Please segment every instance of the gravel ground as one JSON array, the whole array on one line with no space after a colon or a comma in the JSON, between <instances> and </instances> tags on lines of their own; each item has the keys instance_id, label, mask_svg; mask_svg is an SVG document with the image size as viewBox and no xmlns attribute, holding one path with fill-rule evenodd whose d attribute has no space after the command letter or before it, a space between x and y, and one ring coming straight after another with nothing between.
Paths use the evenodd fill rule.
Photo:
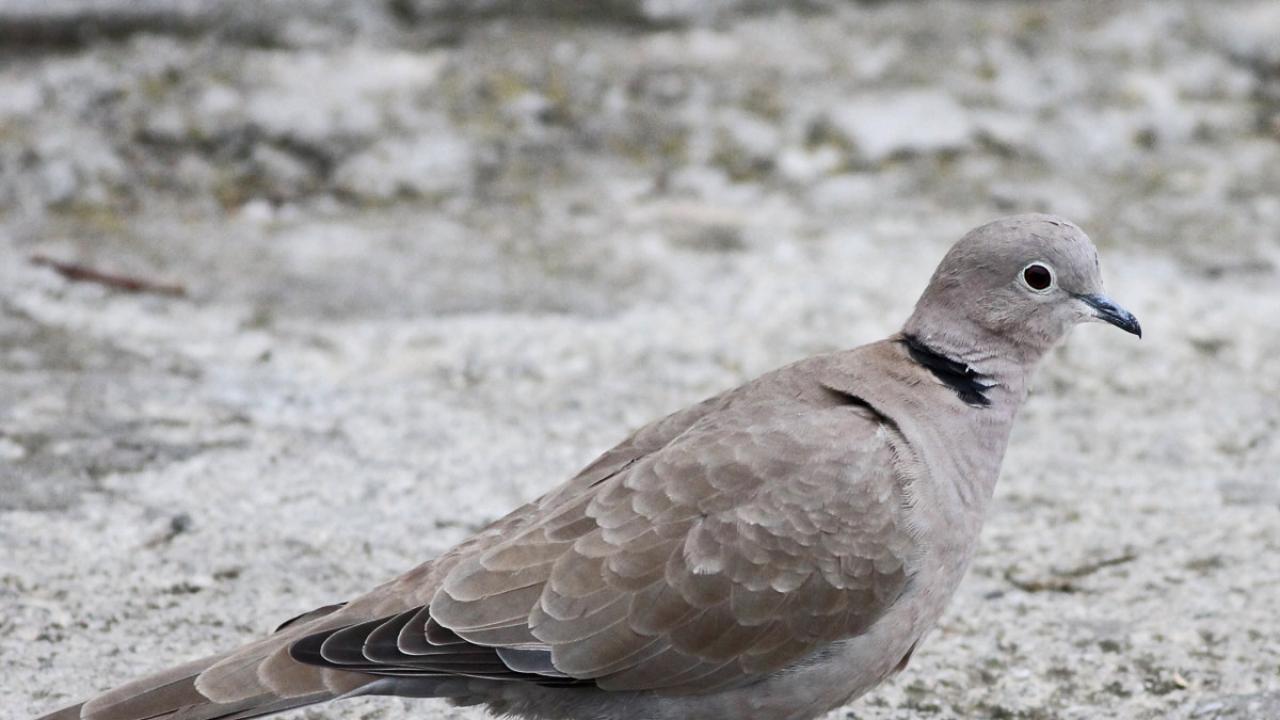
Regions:
<instances>
[{"instance_id":1,"label":"gravel ground","mask_svg":"<svg viewBox=\"0 0 1280 720\"><path fill-rule=\"evenodd\" d=\"M643 422L795 358L876 339L898 327L945 247L969 227L1010 211L1048 210L1071 216L1098 241L1112 294L1142 318L1146 340L1087 326L1046 363L1015 433L980 555L950 611L905 674L832 718L1280 718L1280 55L1277 3L808 3L762 14L759 2L622 2L583 22L548 0L510 17L510 4L405 1L320 12L332 3L226 3L222 14L148 1L145 12L109 24L112 2L99 0L94 32L26 0L0 1L0 28L17 27L0 63L0 621L0 718L22 719L153 669L250 639L305 608L342 599L413 565L562 479ZM479 718L434 702L354 701L294 714L298 718ZM70 280L35 256L182 288L182 297Z\"/></svg>"}]
</instances>

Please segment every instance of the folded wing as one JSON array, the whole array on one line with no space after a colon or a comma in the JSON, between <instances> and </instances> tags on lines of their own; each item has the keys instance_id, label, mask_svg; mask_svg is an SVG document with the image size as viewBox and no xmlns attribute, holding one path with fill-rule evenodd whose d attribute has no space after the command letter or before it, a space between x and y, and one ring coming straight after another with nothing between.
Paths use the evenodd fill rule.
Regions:
<instances>
[{"instance_id":1,"label":"folded wing","mask_svg":"<svg viewBox=\"0 0 1280 720\"><path fill-rule=\"evenodd\" d=\"M909 579L914 544L904 519L909 449L894 427L855 402L740 405L704 414L676 437L646 454L620 459L588 482L524 508L524 516L503 538L458 557L426 603L375 620L313 634L292 645L290 656L307 664L400 678L463 677L557 685L592 684L608 690L653 690L669 694L700 693L745 683L796 663L825 644L864 632L904 589Z\"/></svg>"}]
</instances>

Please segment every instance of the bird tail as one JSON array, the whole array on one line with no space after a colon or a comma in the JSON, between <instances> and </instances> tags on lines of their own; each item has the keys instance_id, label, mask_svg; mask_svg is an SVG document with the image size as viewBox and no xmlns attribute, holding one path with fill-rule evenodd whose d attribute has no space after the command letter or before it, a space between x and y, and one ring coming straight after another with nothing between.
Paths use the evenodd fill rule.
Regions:
<instances>
[{"instance_id":1,"label":"bird tail","mask_svg":"<svg viewBox=\"0 0 1280 720\"><path fill-rule=\"evenodd\" d=\"M91 699L42 716L37 720L248 720L331 699L333 695L327 691L293 697L282 698L270 693L257 694L230 702L213 702L196 689L196 678L233 653L225 653L197 660L136 680L103 693Z\"/></svg>"}]
</instances>

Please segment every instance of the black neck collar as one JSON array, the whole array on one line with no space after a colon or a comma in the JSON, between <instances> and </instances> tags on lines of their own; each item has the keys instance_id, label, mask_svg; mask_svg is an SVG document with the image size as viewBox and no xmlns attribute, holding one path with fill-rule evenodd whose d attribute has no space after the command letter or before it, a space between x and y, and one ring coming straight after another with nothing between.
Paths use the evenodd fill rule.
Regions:
<instances>
[{"instance_id":1,"label":"black neck collar","mask_svg":"<svg viewBox=\"0 0 1280 720\"><path fill-rule=\"evenodd\" d=\"M988 407L991 401L986 394L997 383L989 376L981 374L967 364L937 351L912 334L903 334L900 341L906 348L911 359L928 370L941 382L953 390L962 401L971 406L978 407Z\"/></svg>"}]
</instances>

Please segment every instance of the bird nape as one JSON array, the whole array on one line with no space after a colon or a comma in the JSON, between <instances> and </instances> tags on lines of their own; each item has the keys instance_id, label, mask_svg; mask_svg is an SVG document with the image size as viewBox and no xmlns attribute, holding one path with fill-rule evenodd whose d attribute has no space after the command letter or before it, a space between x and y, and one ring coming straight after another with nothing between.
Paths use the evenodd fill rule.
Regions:
<instances>
[{"instance_id":1,"label":"bird nape","mask_svg":"<svg viewBox=\"0 0 1280 720\"><path fill-rule=\"evenodd\" d=\"M1104 295L1095 247L1078 227L1056 216L1028 215L1000 219L969 232L945 255L901 332L883 340L787 365L639 429L566 482L446 552L365 595L303 614L259 641L138 680L47 716L45 720L233 720L351 696L386 695L444 699L522 718L692 720L813 718L864 693L900 670L945 608L971 560L1015 416L1039 360L1078 323L1098 320L1140 335L1137 319Z\"/></svg>"}]
</instances>

